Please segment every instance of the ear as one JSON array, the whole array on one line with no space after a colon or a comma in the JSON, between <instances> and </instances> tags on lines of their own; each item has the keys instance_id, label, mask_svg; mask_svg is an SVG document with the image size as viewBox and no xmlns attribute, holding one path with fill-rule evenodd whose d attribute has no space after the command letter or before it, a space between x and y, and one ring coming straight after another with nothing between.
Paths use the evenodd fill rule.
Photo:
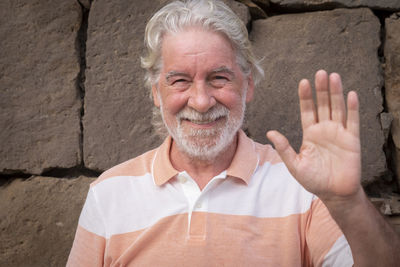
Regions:
<instances>
[{"instance_id":1,"label":"ear","mask_svg":"<svg viewBox=\"0 0 400 267\"><path fill-rule=\"evenodd\" d=\"M158 90L156 84L153 84L152 87L152 93L154 105L157 107L160 107L160 103L159 99Z\"/></svg>"},{"instance_id":2,"label":"ear","mask_svg":"<svg viewBox=\"0 0 400 267\"><path fill-rule=\"evenodd\" d=\"M247 78L247 84L248 82L247 86L246 99L246 103L248 103L253 99L254 91L254 83L253 78L251 73Z\"/></svg>"}]
</instances>

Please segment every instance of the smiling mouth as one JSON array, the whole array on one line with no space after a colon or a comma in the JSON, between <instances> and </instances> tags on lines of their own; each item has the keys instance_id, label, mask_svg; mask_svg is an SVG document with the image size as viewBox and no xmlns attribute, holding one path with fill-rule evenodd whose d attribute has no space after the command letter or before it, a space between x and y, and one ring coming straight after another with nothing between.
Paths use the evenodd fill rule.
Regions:
<instances>
[{"instance_id":1,"label":"smiling mouth","mask_svg":"<svg viewBox=\"0 0 400 267\"><path fill-rule=\"evenodd\" d=\"M225 116L221 116L221 117L206 119L208 120L199 120L187 118L183 118L180 120L184 121L187 121L194 124L201 125L205 125L215 123L225 118Z\"/></svg>"}]
</instances>

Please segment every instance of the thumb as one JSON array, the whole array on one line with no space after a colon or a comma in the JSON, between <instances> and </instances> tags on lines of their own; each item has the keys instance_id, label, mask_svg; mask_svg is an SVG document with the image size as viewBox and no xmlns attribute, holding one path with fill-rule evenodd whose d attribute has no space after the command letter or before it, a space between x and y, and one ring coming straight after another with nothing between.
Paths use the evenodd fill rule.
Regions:
<instances>
[{"instance_id":1,"label":"thumb","mask_svg":"<svg viewBox=\"0 0 400 267\"><path fill-rule=\"evenodd\" d=\"M280 156L290 172L291 172L293 176L295 173L295 164L297 155L295 151L289 143L289 142L286 137L277 131L268 131L266 135L268 139L272 142L275 148L279 155Z\"/></svg>"}]
</instances>

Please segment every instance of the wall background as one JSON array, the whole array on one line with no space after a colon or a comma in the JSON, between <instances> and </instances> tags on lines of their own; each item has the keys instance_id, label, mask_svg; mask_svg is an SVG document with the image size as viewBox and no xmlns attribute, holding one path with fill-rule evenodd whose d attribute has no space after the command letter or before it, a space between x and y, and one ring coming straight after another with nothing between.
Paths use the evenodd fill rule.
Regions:
<instances>
[{"instance_id":1,"label":"wall background","mask_svg":"<svg viewBox=\"0 0 400 267\"><path fill-rule=\"evenodd\" d=\"M161 141L155 134L150 124L152 104L143 85L143 72L139 60L143 47L143 35L146 22L154 12L169 0L146 1L100 0L1 0L0 6L0 181L0 266L64 266L70 249L78 218L89 185L103 170L157 146ZM355 90L359 93L361 104L361 129L363 153L363 185L377 207L400 229L400 195L399 191L400 161L400 0L301 0L225 0L248 26L252 42L266 72L266 78L257 90L255 101L248 107L245 131L260 143L266 143L265 132L270 129L280 129L298 148L301 137L297 98L297 83L302 78L313 79L314 72L321 68L341 73L346 91Z\"/></svg>"}]
</instances>

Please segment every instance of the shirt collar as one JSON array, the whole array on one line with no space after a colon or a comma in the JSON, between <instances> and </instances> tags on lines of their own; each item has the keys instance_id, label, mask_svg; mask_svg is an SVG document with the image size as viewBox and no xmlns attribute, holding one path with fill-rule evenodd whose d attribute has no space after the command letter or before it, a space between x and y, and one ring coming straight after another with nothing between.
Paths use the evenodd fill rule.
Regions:
<instances>
[{"instance_id":1,"label":"shirt collar","mask_svg":"<svg viewBox=\"0 0 400 267\"><path fill-rule=\"evenodd\" d=\"M227 170L227 175L242 179L244 181L248 184L259 163L259 159L258 154L256 150L254 141L248 137L242 130L238 130L238 145L233 159L230 165Z\"/></svg>"},{"instance_id":2,"label":"shirt collar","mask_svg":"<svg viewBox=\"0 0 400 267\"><path fill-rule=\"evenodd\" d=\"M161 186L169 180L174 177L179 173L172 165L170 159L170 150L172 143L172 139L169 135L157 150L154 158L152 170L153 176L154 181L156 185Z\"/></svg>"},{"instance_id":3,"label":"shirt collar","mask_svg":"<svg viewBox=\"0 0 400 267\"><path fill-rule=\"evenodd\" d=\"M238 145L235 154L231 163L226 171L227 175L241 179L248 184L258 164L258 155L255 148L255 143L249 138L246 135L242 130L238 130ZM179 173L172 165L170 159L170 150L172 143L172 139L169 135L157 150L154 158L152 171L155 184L161 186Z\"/></svg>"}]
</instances>

